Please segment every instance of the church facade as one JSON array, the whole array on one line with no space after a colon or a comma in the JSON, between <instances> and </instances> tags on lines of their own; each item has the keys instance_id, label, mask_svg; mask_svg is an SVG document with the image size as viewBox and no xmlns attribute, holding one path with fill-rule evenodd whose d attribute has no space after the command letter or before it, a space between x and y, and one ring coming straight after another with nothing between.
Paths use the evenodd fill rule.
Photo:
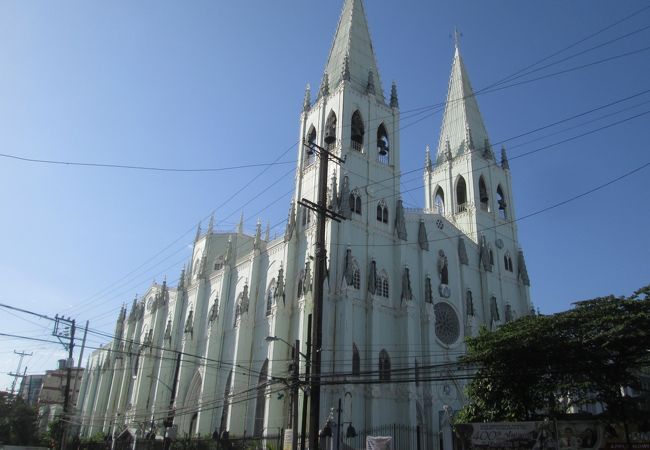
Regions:
<instances>
[{"instance_id":1,"label":"church facade","mask_svg":"<svg viewBox=\"0 0 650 450\"><path fill-rule=\"evenodd\" d=\"M327 276L324 284L322 348L309 350L321 352L321 422L341 399L342 418L360 430L388 424L418 425L425 430L438 433L444 413L463 407L465 383L454 378L453 363L465 352L464 337L477 333L480 326L491 328L531 312L528 275L517 235L510 169L504 149L496 160L460 52L456 45L437 154L424 153L424 209L405 209L400 198L400 113L396 84L385 94L369 33L362 0L345 0L318 93L306 92L299 133L300 142L317 143L345 161L328 167L328 206L343 218L326 224ZM291 426L290 343L300 340L300 353L308 353L314 285L315 213L297 203L302 199L317 202L318 161L308 145L299 145L294 192L284 236L271 240L258 223L255 235L246 235L241 227L228 234L214 231L212 220L205 231L197 230L192 256L176 287L154 284L129 310L123 307L116 323L114 339L90 357L79 402L82 437L102 433L143 435L154 431L159 437L171 413L179 435L209 435L226 430L233 436L270 434ZM299 372L303 378L307 367L301 355ZM305 392L300 390L299 405L306 399Z\"/></svg>"}]
</instances>

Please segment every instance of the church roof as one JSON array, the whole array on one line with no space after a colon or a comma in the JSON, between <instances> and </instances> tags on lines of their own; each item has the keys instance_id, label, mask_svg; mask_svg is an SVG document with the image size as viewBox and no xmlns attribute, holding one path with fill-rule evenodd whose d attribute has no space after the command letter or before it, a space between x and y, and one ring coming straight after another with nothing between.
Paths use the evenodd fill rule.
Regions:
<instances>
[{"instance_id":1,"label":"church roof","mask_svg":"<svg viewBox=\"0 0 650 450\"><path fill-rule=\"evenodd\" d=\"M331 89L335 89L344 77L349 77L350 82L358 89L365 93L368 86L369 72L372 72L376 95L382 102L384 99L383 90L372 43L362 0L345 0L325 69Z\"/></svg>"},{"instance_id":2,"label":"church roof","mask_svg":"<svg viewBox=\"0 0 650 450\"><path fill-rule=\"evenodd\" d=\"M479 152L483 150L488 135L462 58L457 44L455 50L441 130L436 162L444 161L447 148L449 148L452 158L473 150ZM447 147L447 140L450 145Z\"/></svg>"}]
</instances>

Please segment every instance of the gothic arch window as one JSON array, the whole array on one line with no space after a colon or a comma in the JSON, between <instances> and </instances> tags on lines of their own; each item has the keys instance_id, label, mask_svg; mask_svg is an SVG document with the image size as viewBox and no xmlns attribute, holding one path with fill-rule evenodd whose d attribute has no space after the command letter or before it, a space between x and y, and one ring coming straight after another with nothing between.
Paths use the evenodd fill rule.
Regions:
<instances>
[{"instance_id":1,"label":"gothic arch window","mask_svg":"<svg viewBox=\"0 0 650 450\"><path fill-rule=\"evenodd\" d=\"M379 354L379 379L383 381L390 381L391 377L391 365L390 358L388 352L384 349L382 349Z\"/></svg>"},{"instance_id":2,"label":"gothic arch window","mask_svg":"<svg viewBox=\"0 0 650 450\"><path fill-rule=\"evenodd\" d=\"M264 421L266 406L266 392L268 373L268 357L263 364L258 377L257 390L257 395L255 412L254 435L256 437L262 436L264 429Z\"/></svg>"},{"instance_id":3,"label":"gothic arch window","mask_svg":"<svg viewBox=\"0 0 650 450\"><path fill-rule=\"evenodd\" d=\"M274 294L276 283L275 279L272 279L271 283L269 285L266 295L266 315L267 317L271 316L274 302Z\"/></svg>"},{"instance_id":4,"label":"gothic arch window","mask_svg":"<svg viewBox=\"0 0 650 450\"><path fill-rule=\"evenodd\" d=\"M310 209L305 207L301 207L302 213L302 223L303 227L307 227L311 222L311 213Z\"/></svg>"},{"instance_id":5,"label":"gothic arch window","mask_svg":"<svg viewBox=\"0 0 650 450\"><path fill-rule=\"evenodd\" d=\"M384 200L382 200L378 203L377 208L377 221L387 224L389 219L388 210L388 209Z\"/></svg>"},{"instance_id":6,"label":"gothic arch window","mask_svg":"<svg viewBox=\"0 0 650 450\"><path fill-rule=\"evenodd\" d=\"M500 320L500 315L496 296L492 296L491 299L491 318L493 322L501 321Z\"/></svg>"},{"instance_id":7,"label":"gothic arch window","mask_svg":"<svg viewBox=\"0 0 650 450\"><path fill-rule=\"evenodd\" d=\"M220 423L220 431L222 432L227 430L228 412L230 401L232 378L233 373L231 369L228 375L224 389L223 404Z\"/></svg>"},{"instance_id":8,"label":"gothic arch window","mask_svg":"<svg viewBox=\"0 0 650 450\"><path fill-rule=\"evenodd\" d=\"M316 153L308 146L304 147L305 154L304 159L305 157L305 166L312 165L315 161L316 157ZM317 137L316 130L312 124L307 135L307 140L308 144L316 144Z\"/></svg>"},{"instance_id":9,"label":"gothic arch window","mask_svg":"<svg viewBox=\"0 0 650 450\"><path fill-rule=\"evenodd\" d=\"M362 203L360 194L359 193L356 189L351 192L349 199L351 212L361 215L362 213Z\"/></svg>"},{"instance_id":10,"label":"gothic arch window","mask_svg":"<svg viewBox=\"0 0 650 450\"><path fill-rule=\"evenodd\" d=\"M503 218L503 219L507 219L508 218L507 209L507 202L502 188L501 185L498 185L497 190L497 198L498 210L499 216Z\"/></svg>"},{"instance_id":11,"label":"gothic arch window","mask_svg":"<svg viewBox=\"0 0 650 450\"><path fill-rule=\"evenodd\" d=\"M386 128L383 123L378 127L377 134L377 161L383 164L389 164L390 160L390 145Z\"/></svg>"},{"instance_id":12,"label":"gothic arch window","mask_svg":"<svg viewBox=\"0 0 650 450\"><path fill-rule=\"evenodd\" d=\"M426 303L433 303L433 293L432 288L431 279L428 275L425 279L425 284L424 289L425 287L425 293L424 297Z\"/></svg>"},{"instance_id":13,"label":"gothic arch window","mask_svg":"<svg viewBox=\"0 0 650 450\"><path fill-rule=\"evenodd\" d=\"M513 272L513 266L512 259L510 255L509 251L507 251L504 256L504 266L507 271L512 272Z\"/></svg>"},{"instance_id":14,"label":"gothic arch window","mask_svg":"<svg viewBox=\"0 0 650 450\"><path fill-rule=\"evenodd\" d=\"M480 206L482 210L488 212L490 211L488 190L483 176L481 175L479 178L479 196Z\"/></svg>"},{"instance_id":15,"label":"gothic arch window","mask_svg":"<svg viewBox=\"0 0 650 450\"><path fill-rule=\"evenodd\" d=\"M435 191L434 196L434 202L433 200L434 208L435 212L439 214L444 214L445 212L445 206L444 191L442 187L438 186Z\"/></svg>"},{"instance_id":16,"label":"gothic arch window","mask_svg":"<svg viewBox=\"0 0 650 450\"><path fill-rule=\"evenodd\" d=\"M465 180L462 176L459 176L456 183L456 213L461 213L467 211L467 188Z\"/></svg>"},{"instance_id":17,"label":"gothic arch window","mask_svg":"<svg viewBox=\"0 0 650 450\"><path fill-rule=\"evenodd\" d=\"M352 360L352 375L355 376L360 376L360 355L357 347L355 343L353 343Z\"/></svg>"},{"instance_id":18,"label":"gothic arch window","mask_svg":"<svg viewBox=\"0 0 650 450\"><path fill-rule=\"evenodd\" d=\"M387 275L383 270L377 278L376 291L378 296L385 298L389 298L389 280Z\"/></svg>"},{"instance_id":19,"label":"gothic arch window","mask_svg":"<svg viewBox=\"0 0 650 450\"><path fill-rule=\"evenodd\" d=\"M359 111L357 109L353 114L351 120L351 145L353 149L360 152L363 150L364 136L365 133L363 120Z\"/></svg>"},{"instance_id":20,"label":"gothic arch window","mask_svg":"<svg viewBox=\"0 0 650 450\"><path fill-rule=\"evenodd\" d=\"M473 301L473 296L472 291L468 289L466 292L466 312L467 316L473 317L475 314L474 306Z\"/></svg>"},{"instance_id":21,"label":"gothic arch window","mask_svg":"<svg viewBox=\"0 0 650 450\"><path fill-rule=\"evenodd\" d=\"M331 111L326 122L325 129L324 140L327 147L332 147L336 144L337 136L336 137L337 119L336 114L332 111Z\"/></svg>"}]
</instances>

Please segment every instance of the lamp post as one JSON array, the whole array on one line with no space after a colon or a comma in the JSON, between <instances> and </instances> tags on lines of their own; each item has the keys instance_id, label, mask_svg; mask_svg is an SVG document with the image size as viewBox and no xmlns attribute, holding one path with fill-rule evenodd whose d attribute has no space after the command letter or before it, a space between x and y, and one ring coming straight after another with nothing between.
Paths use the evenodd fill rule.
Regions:
<instances>
[{"instance_id":1,"label":"lamp post","mask_svg":"<svg viewBox=\"0 0 650 450\"><path fill-rule=\"evenodd\" d=\"M292 450L298 450L298 402L299 380L299 355L305 358L307 357L299 351L300 347L300 340L296 339L294 346L282 338L275 336L268 336L264 339L268 342L280 341L286 344L293 349L293 358L291 370L292 374L292 434Z\"/></svg>"}]
</instances>

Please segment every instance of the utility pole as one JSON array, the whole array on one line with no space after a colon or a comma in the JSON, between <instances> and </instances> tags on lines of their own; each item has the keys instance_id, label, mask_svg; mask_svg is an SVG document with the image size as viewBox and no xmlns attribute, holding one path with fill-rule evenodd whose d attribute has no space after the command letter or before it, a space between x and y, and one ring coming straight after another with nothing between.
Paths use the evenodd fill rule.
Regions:
<instances>
[{"instance_id":1,"label":"utility pole","mask_svg":"<svg viewBox=\"0 0 650 450\"><path fill-rule=\"evenodd\" d=\"M174 419L175 413L174 406L179 375L181 360L182 353L178 351L174 377L171 393L168 414L168 415L164 422L165 428L164 446L164 450L169 450L171 443L171 438L170 434Z\"/></svg>"},{"instance_id":2,"label":"utility pole","mask_svg":"<svg viewBox=\"0 0 650 450\"><path fill-rule=\"evenodd\" d=\"M311 349L312 316L309 313L307 320L307 335L306 356L305 375L307 381L310 377ZM303 398L302 412L301 431L301 435L300 450L305 450L306 422L307 424L307 397L305 394Z\"/></svg>"},{"instance_id":3,"label":"utility pole","mask_svg":"<svg viewBox=\"0 0 650 450\"><path fill-rule=\"evenodd\" d=\"M298 450L298 410L299 388L299 358L300 340L296 339L293 353L292 384L292 450Z\"/></svg>"},{"instance_id":4,"label":"utility pole","mask_svg":"<svg viewBox=\"0 0 650 450\"><path fill-rule=\"evenodd\" d=\"M326 217L340 222L341 216L327 209L327 193L328 161L331 159L342 164L345 161L335 156L328 150L313 143L304 142L304 145L313 152L317 152L319 157L319 166L317 204L303 198L299 204L315 211L317 216L315 251L313 318L312 340L313 344L311 367L310 387L309 450L318 450L320 403L322 327L323 286L326 273L326 258L325 231ZM325 142L329 147L336 142L336 132L334 124L325 131Z\"/></svg>"},{"instance_id":5,"label":"utility pole","mask_svg":"<svg viewBox=\"0 0 650 450\"><path fill-rule=\"evenodd\" d=\"M83 337L80 352L78 359L77 366L75 367L80 368L82 361L86 342L87 334L89 323L88 319L85 325ZM73 392L76 392L78 377L79 379L78 373L75 373L75 378L73 388ZM79 401L79 395L75 400L75 413L76 415L76 410L78 399Z\"/></svg>"},{"instance_id":6,"label":"utility pole","mask_svg":"<svg viewBox=\"0 0 650 450\"><path fill-rule=\"evenodd\" d=\"M18 352L14 349L14 353L20 356L18 365L15 373L9 373L9 375L14 377L11 388L11 398L13 398L15 391L15 389L18 378L24 379L25 374L21 375L20 372L22 364L23 358L26 356L32 356L34 353ZM25 371L26 374L26 368Z\"/></svg>"},{"instance_id":7,"label":"utility pole","mask_svg":"<svg viewBox=\"0 0 650 450\"><path fill-rule=\"evenodd\" d=\"M66 442L70 419L69 414L70 392L72 367L74 364L73 354L74 348L74 337L76 328L74 319L60 317L56 314L53 336L57 337L68 351L68 358L66 362L67 371L66 378L66 385L64 394L63 415L63 431L61 439L61 450L65 450ZM62 339L69 338L67 345Z\"/></svg>"}]
</instances>

